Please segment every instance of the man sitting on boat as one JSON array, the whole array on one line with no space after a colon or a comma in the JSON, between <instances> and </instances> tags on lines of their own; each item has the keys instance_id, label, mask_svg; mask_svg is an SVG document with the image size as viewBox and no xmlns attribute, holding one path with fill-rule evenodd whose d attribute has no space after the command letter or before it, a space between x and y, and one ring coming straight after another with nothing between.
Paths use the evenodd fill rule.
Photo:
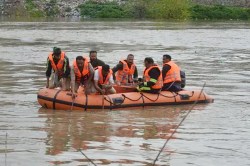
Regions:
<instances>
[{"instance_id":1,"label":"man sitting on boat","mask_svg":"<svg viewBox=\"0 0 250 166\"><path fill-rule=\"evenodd\" d=\"M126 60L122 60L118 62L120 63L118 64L112 69L113 73L113 77L117 85L125 85L132 84L138 80L138 73L136 65L134 63L134 56L133 54L129 54Z\"/></svg>"},{"instance_id":2,"label":"man sitting on boat","mask_svg":"<svg viewBox=\"0 0 250 166\"><path fill-rule=\"evenodd\" d=\"M90 94L91 92L91 88L93 84L92 77L93 79L94 74L94 70L87 57L79 56L77 56L73 63L72 67L71 68L71 85L72 95L75 96L75 94L79 88L79 86L84 86L85 95L86 94Z\"/></svg>"},{"instance_id":3,"label":"man sitting on boat","mask_svg":"<svg viewBox=\"0 0 250 166\"><path fill-rule=\"evenodd\" d=\"M52 89L58 87L62 87L62 90L69 90L70 88L70 72L69 61L66 55L65 56L65 52L62 52L60 48L54 47L53 50L54 51L50 53L47 59L47 64L46 73L47 81L46 88L48 88ZM53 73L51 75L51 73L53 69Z\"/></svg>"},{"instance_id":4,"label":"man sitting on boat","mask_svg":"<svg viewBox=\"0 0 250 166\"><path fill-rule=\"evenodd\" d=\"M116 93L116 91L113 87L114 82L113 77L113 73L111 69L110 70L110 66L105 64L104 66L98 66L94 73L94 85L97 91L101 93L102 94L112 94Z\"/></svg>"},{"instance_id":5,"label":"man sitting on boat","mask_svg":"<svg viewBox=\"0 0 250 166\"><path fill-rule=\"evenodd\" d=\"M95 68L99 66L104 66L105 64L103 61L97 58L97 51L90 51L89 54L90 62L94 69Z\"/></svg>"},{"instance_id":6,"label":"man sitting on boat","mask_svg":"<svg viewBox=\"0 0 250 166\"><path fill-rule=\"evenodd\" d=\"M151 57L147 57L146 59L145 57L144 63L145 67L146 67L144 71L143 80L145 82L140 83L138 87L137 88L138 91L146 92L151 93L159 93L162 87L162 76L161 71L159 66L155 64L153 59Z\"/></svg>"},{"instance_id":7,"label":"man sitting on boat","mask_svg":"<svg viewBox=\"0 0 250 166\"><path fill-rule=\"evenodd\" d=\"M167 54L166 54L164 55L163 56L163 61L162 76L164 85L163 86L162 90L166 91L170 91L177 92L181 90L181 80L180 69L178 65L171 60L171 56Z\"/></svg>"}]
</instances>

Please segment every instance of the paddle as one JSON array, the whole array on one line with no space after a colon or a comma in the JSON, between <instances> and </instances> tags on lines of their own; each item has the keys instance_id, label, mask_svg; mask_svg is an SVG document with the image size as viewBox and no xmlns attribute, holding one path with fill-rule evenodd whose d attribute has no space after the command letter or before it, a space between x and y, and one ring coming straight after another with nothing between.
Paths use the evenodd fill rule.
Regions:
<instances>
[{"instance_id":1,"label":"paddle","mask_svg":"<svg viewBox=\"0 0 250 166\"><path fill-rule=\"evenodd\" d=\"M106 91L105 88L101 87L103 88L101 89L105 91L102 93L102 110L104 110L104 102L105 98L104 95Z\"/></svg>"},{"instance_id":2,"label":"paddle","mask_svg":"<svg viewBox=\"0 0 250 166\"><path fill-rule=\"evenodd\" d=\"M78 96L72 92L71 93L72 97L71 95L72 99L72 103L70 111L72 111L74 106L75 98Z\"/></svg>"},{"instance_id":3,"label":"paddle","mask_svg":"<svg viewBox=\"0 0 250 166\"><path fill-rule=\"evenodd\" d=\"M104 94L102 94L102 110L104 110Z\"/></svg>"},{"instance_id":4,"label":"paddle","mask_svg":"<svg viewBox=\"0 0 250 166\"><path fill-rule=\"evenodd\" d=\"M75 97L72 97L72 100L71 111L73 110L75 99Z\"/></svg>"}]
</instances>

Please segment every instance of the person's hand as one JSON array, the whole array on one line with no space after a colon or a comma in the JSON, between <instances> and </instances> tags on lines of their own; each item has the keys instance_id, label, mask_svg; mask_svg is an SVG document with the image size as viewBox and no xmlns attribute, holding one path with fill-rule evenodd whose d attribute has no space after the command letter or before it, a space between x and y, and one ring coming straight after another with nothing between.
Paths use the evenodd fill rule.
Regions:
<instances>
[{"instance_id":1,"label":"person's hand","mask_svg":"<svg viewBox=\"0 0 250 166\"><path fill-rule=\"evenodd\" d=\"M74 92L72 92L72 100L76 98L77 96L78 95Z\"/></svg>"},{"instance_id":2,"label":"person's hand","mask_svg":"<svg viewBox=\"0 0 250 166\"><path fill-rule=\"evenodd\" d=\"M108 85L104 88L107 89L113 88L112 87L112 85Z\"/></svg>"},{"instance_id":3,"label":"person's hand","mask_svg":"<svg viewBox=\"0 0 250 166\"><path fill-rule=\"evenodd\" d=\"M100 92L103 96L105 94L105 90L103 89L102 88Z\"/></svg>"},{"instance_id":4,"label":"person's hand","mask_svg":"<svg viewBox=\"0 0 250 166\"><path fill-rule=\"evenodd\" d=\"M115 81L115 82L119 87L121 85L120 81Z\"/></svg>"},{"instance_id":5,"label":"person's hand","mask_svg":"<svg viewBox=\"0 0 250 166\"><path fill-rule=\"evenodd\" d=\"M138 84L139 88L143 87L144 86L144 82Z\"/></svg>"},{"instance_id":6,"label":"person's hand","mask_svg":"<svg viewBox=\"0 0 250 166\"><path fill-rule=\"evenodd\" d=\"M138 78L138 82L143 82L143 79L142 78Z\"/></svg>"},{"instance_id":7,"label":"person's hand","mask_svg":"<svg viewBox=\"0 0 250 166\"><path fill-rule=\"evenodd\" d=\"M138 83L138 79L133 79L133 83L136 84Z\"/></svg>"}]
</instances>

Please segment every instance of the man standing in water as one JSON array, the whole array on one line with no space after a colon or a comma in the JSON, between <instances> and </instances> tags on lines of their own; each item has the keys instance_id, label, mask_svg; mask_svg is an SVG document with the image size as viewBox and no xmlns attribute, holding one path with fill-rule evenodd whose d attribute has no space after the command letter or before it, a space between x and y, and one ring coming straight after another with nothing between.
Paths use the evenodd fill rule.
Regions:
<instances>
[{"instance_id":1,"label":"man standing in water","mask_svg":"<svg viewBox=\"0 0 250 166\"><path fill-rule=\"evenodd\" d=\"M129 54L126 60L122 60L118 62L120 63L118 64L112 69L113 71L113 76L115 81L117 85L121 85L121 84L125 85L127 84L131 84L135 82L137 82L138 78L138 73L136 65L134 63L134 56L133 54ZM116 72L116 76L115 74Z\"/></svg>"},{"instance_id":2,"label":"man standing in water","mask_svg":"<svg viewBox=\"0 0 250 166\"><path fill-rule=\"evenodd\" d=\"M47 63L46 74L47 79L46 88L48 88L52 89L60 86L62 89L63 90L69 90L70 88L70 72L69 61L66 55L65 56L65 52L62 52L60 48L56 47L54 47L53 50L54 51L50 53L47 59ZM51 75L51 73L53 69L53 73Z\"/></svg>"},{"instance_id":3,"label":"man standing in water","mask_svg":"<svg viewBox=\"0 0 250 166\"><path fill-rule=\"evenodd\" d=\"M101 60L97 59L97 51L90 51L89 54L90 62L94 69L95 68L98 66L103 66L106 64Z\"/></svg>"}]
</instances>

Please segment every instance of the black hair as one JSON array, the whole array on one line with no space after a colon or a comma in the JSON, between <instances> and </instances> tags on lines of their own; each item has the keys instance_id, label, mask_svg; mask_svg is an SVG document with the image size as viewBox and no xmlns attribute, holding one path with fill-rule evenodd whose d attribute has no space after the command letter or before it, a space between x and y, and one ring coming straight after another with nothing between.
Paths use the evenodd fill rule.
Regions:
<instances>
[{"instance_id":1,"label":"black hair","mask_svg":"<svg viewBox=\"0 0 250 166\"><path fill-rule=\"evenodd\" d=\"M56 55L60 55L61 53L61 49L57 47L53 47L53 54Z\"/></svg>"},{"instance_id":2,"label":"black hair","mask_svg":"<svg viewBox=\"0 0 250 166\"><path fill-rule=\"evenodd\" d=\"M110 70L110 66L106 64L102 66L102 70L108 72Z\"/></svg>"},{"instance_id":3,"label":"black hair","mask_svg":"<svg viewBox=\"0 0 250 166\"><path fill-rule=\"evenodd\" d=\"M132 54L128 54L128 56L126 57L133 56L134 58L134 55Z\"/></svg>"},{"instance_id":4,"label":"black hair","mask_svg":"<svg viewBox=\"0 0 250 166\"><path fill-rule=\"evenodd\" d=\"M83 60L85 59L81 56L77 56L76 59L77 60Z\"/></svg>"},{"instance_id":5,"label":"black hair","mask_svg":"<svg viewBox=\"0 0 250 166\"><path fill-rule=\"evenodd\" d=\"M149 64L153 64L154 62L154 60L150 57L146 57L144 60L144 62L148 62Z\"/></svg>"},{"instance_id":6,"label":"black hair","mask_svg":"<svg viewBox=\"0 0 250 166\"><path fill-rule=\"evenodd\" d=\"M170 60L171 62L171 56L167 54L165 54L164 53L163 58L165 57L165 58Z\"/></svg>"},{"instance_id":7,"label":"black hair","mask_svg":"<svg viewBox=\"0 0 250 166\"><path fill-rule=\"evenodd\" d=\"M92 49L89 53L89 55L93 53L96 53L97 55L97 51L93 50Z\"/></svg>"}]
</instances>

